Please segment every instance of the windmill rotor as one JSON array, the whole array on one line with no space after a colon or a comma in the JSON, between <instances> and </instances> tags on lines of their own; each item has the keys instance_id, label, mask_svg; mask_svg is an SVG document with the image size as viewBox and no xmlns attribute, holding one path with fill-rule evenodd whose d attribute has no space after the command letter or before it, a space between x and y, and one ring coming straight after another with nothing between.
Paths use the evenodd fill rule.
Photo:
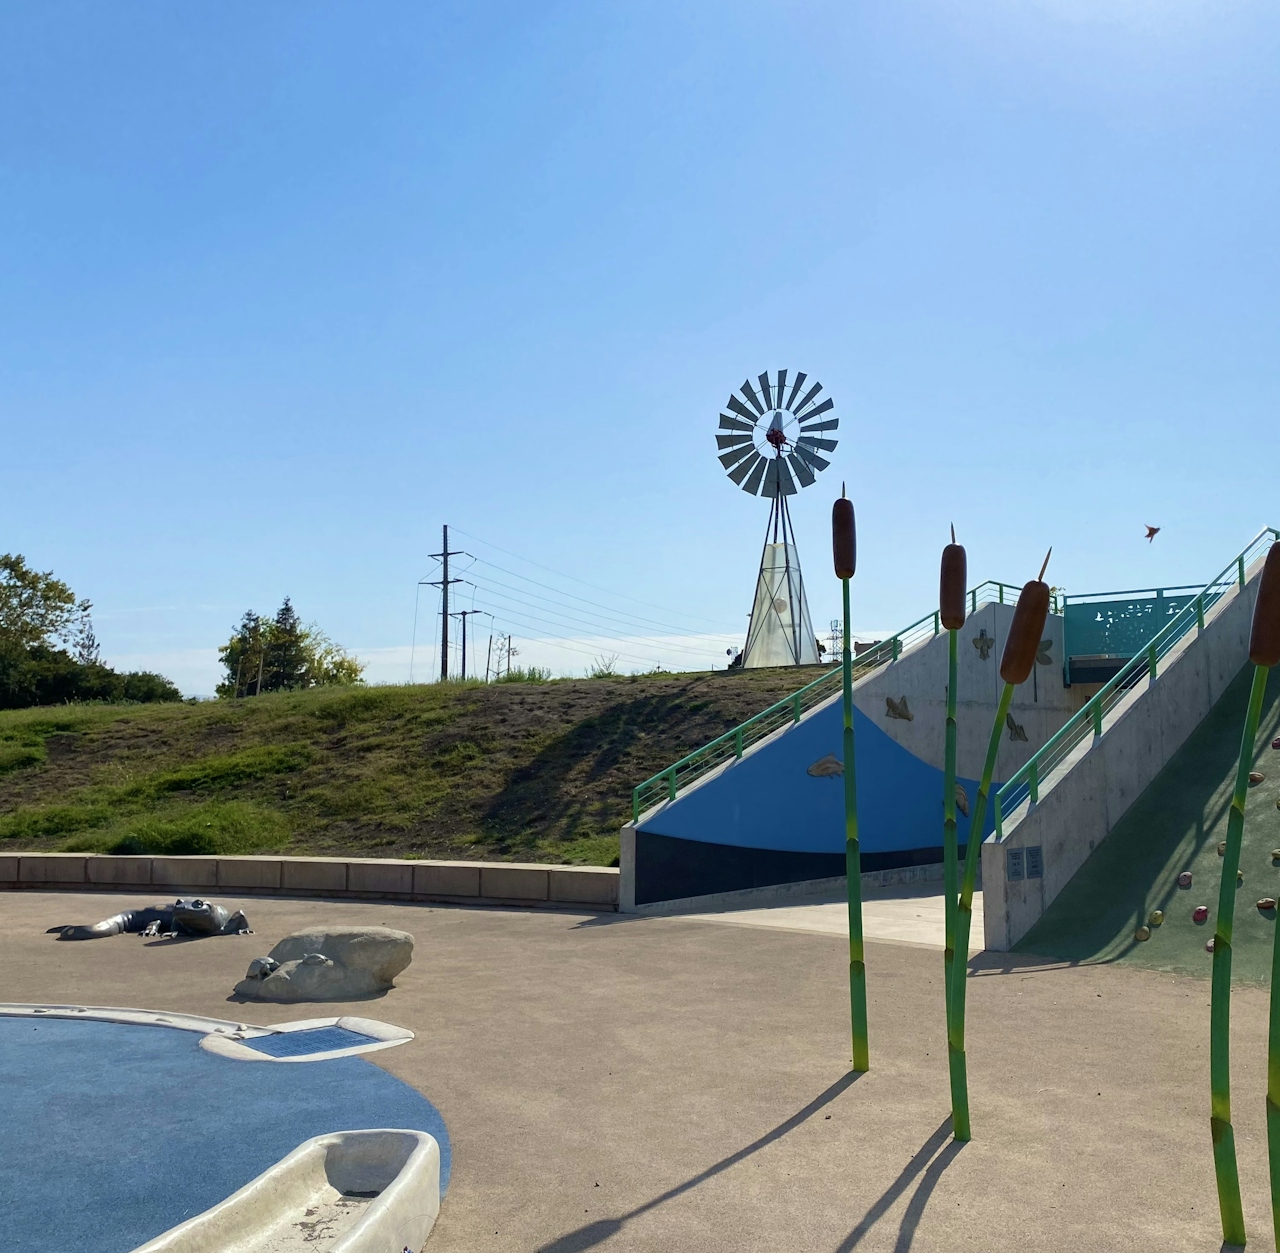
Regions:
<instances>
[{"instance_id":1,"label":"windmill rotor","mask_svg":"<svg viewBox=\"0 0 1280 1253\"><path fill-rule=\"evenodd\" d=\"M730 480L750 494L770 498L792 495L814 483L818 474L831 463L821 454L833 452L839 442L831 435L839 426L832 398L822 396L823 386L800 371L790 380L788 369L778 369L772 378L768 371L759 375L754 386L748 378L728 399L719 417L719 432L716 437L721 462Z\"/></svg>"}]
</instances>

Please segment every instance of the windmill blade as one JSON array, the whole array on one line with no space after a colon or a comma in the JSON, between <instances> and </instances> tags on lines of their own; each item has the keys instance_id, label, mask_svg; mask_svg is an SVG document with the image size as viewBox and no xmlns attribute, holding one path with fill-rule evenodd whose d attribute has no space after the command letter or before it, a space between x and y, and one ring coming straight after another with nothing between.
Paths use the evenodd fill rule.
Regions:
<instances>
[{"instance_id":1,"label":"windmill blade","mask_svg":"<svg viewBox=\"0 0 1280 1253\"><path fill-rule=\"evenodd\" d=\"M775 408L783 408L783 401L788 371L787 369L780 369L778 372L777 382L775 390L775 400L774 404Z\"/></svg>"},{"instance_id":2,"label":"windmill blade","mask_svg":"<svg viewBox=\"0 0 1280 1253\"><path fill-rule=\"evenodd\" d=\"M782 459L775 458L769 460L760 493L763 498L775 498L780 492L779 474L779 468Z\"/></svg>"},{"instance_id":3,"label":"windmill blade","mask_svg":"<svg viewBox=\"0 0 1280 1253\"><path fill-rule=\"evenodd\" d=\"M726 407L741 418L746 420L754 428L758 415L753 413L749 410L738 400L736 396L730 396L728 401Z\"/></svg>"},{"instance_id":4,"label":"windmill blade","mask_svg":"<svg viewBox=\"0 0 1280 1253\"><path fill-rule=\"evenodd\" d=\"M806 463L802 457L793 453L789 458L789 463L791 468L802 487L811 486L816 480L816 476Z\"/></svg>"},{"instance_id":5,"label":"windmill blade","mask_svg":"<svg viewBox=\"0 0 1280 1253\"><path fill-rule=\"evenodd\" d=\"M741 421L721 413L719 423L719 429L747 432L752 432L755 428L753 424Z\"/></svg>"},{"instance_id":6,"label":"windmill blade","mask_svg":"<svg viewBox=\"0 0 1280 1253\"><path fill-rule=\"evenodd\" d=\"M749 442L745 447L726 452L718 458L727 471L736 464L755 452L754 446Z\"/></svg>"},{"instance_id":7,"label":"windmill blade","mask_svg":"<svg viewBox=\"0 0 1280 1253\"><path fill-rule=\"evenodd\" d=\"M741 461L735 468L730 471L728 476L732 481L740 486L749 473L755 468L756 460L764 461L757 453L755 459L747 458Z\"/></svg>"},{"instance_id":8,"label":"windmill blade","mask_svg":"<svg viewBox=\"0 0 1280 1253\"><path fill-rule=\"evenodd\" d=\"M744 443L752 443L752 436L744 434L732 434L730 435L717 435L716 438L718 448L723 449L738 447Z\"/></svg>"},{"instance_id":9,"label":"windmill blade","mask_svg":"<svg viewBox=\"0 0 1280 1253\"><path fill-rule=\"evenodd\" d=\"M797 447L794 454L817 472L826 469L830 463L811 449Z\"/></svg>"},{"instance_id":10,"label":"windmill blade","mask_svg":"<svg viewBox=\"0 0 1280 1253\"><path fill-rule=\"evenodd\" d=\"M811 434L816 431L833 430L838 428L839 424L839 418L831 418L826 421L807 425L804 424L805 420L802 420L801 431L805 434Z\"/></svg>"},{"instance_id":11,"label":"windmill blade","mask_svg":"<svg viewBox=\"0 0 1280 1253\"><path fill-rule=\"evenodd\" d=\"M796 396L806 380L807 376L803 371L797 374L789 397L785 407L789 410L793 410L794 403Z\"/></svg>"},{"instance_id":12,"label":"windmill blade","mask_svg":"<svg viewBox=\"0 0 1280 1253\"><path fill-rule=\"evenodd\" d=\"M768 462L757 454L758 458L745 482L742 484L743 490L753 495L757 493Z\"/></svg>"},{"instance_id":13,"label":"windmill blade","mask_svg":"<svg viewBox=\"0 0 1280 1253\"><path fill-rule=\"evenodd\" d=\"M838 441L813 437L803 434L797 441L797 445L806 449L821 449L828 452L832 451L837 447Z\"/></svg>"},{"instance_id":14,"label":"windmill blade","mask_svg":"<svg viewBox=\"0 0 1280 1253\"><path fill-rule=\"evenodd\" d=\"M792 412L798 416L804 409L822 389L821 383L815 383L809 390L801 400L798 405L792 407Z\"/></svg>"},{"instance_id":15,"label":"windmill blade","mask_svg":"<svg viewBox=\"0 0 1280 1253\"><path fill-rule=\"evenodd\" d=\"M782 495L796 495L797 489L785 459L779 457L775 462L777 469L778 488Z\"/></svg>"},{"instance_id":16,"label":"windmill blade","mask_svg":"<svg viewBox=\"0 0 1280 1253\"><path fill-rule=\"evenodd\" d=\"M773 410L775 406L773 399L773 395L768 373L767 371L758 376L758 380L765 403L766 409Z\"/></svg>"},{"instance_id":17,"label":"windmill blade","mask_svg":"<svg viewBox=\"0 0 1280 1253\"><path fill-rule=\"evenodd\" d=\"M756 410L758 414L763 415L765 411L760 401L749 380L745 380L740 390L750 403Z\"/></svg>"},{"instance_id":18,"label":"windmill blade","mask_svg":"<svg viewBox=\"0 0 1280 1253\"><path fill-rule=\"evenodd\" d=\"M798 419L803 423L808 421L833 408L834 401L829 397L823 403L807 413L797 413Z\"/></svg>"}]
</instances>

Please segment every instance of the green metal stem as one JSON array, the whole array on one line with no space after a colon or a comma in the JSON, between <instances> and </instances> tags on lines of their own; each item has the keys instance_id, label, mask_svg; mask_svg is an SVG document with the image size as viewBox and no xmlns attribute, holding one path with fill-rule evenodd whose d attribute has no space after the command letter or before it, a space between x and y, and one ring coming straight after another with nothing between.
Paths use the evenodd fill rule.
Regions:
<instances>
[{"instance_id":1,"label":"green metal stem","mask_svg":"<svg viewBox=\"0 0 1280 1253\"><path fill-rule=\"evenodd\" d=\"M951 986L950 990L949 1057L955 1057L951 1067L953 1095L953 1137L959 1141L971 1140L964 1044L968 944L972 918L972 898L975 887L986 804L998 755L1000 740L1014 691L1014 685L1005 683L993 724L980 785L972 808L963 877L959 893Z\"/></svg>"},{"instance_id":2,"label":"green metal stem","mask_svg":"<svg viewBox=\"0 0 1280 1253\"><path fill-rule=\"evenodd\" d=\"M1246 1241L1231 1115L1230 1086L1230 1008L1233 922L1248 781L1268 671L1266 667L1256 667L1242 736L1235 787L1229 815L1226 845L1222 866L1212 965L1210 1041L1211 1132L1220 1212L1224 1241L1228 1244L1244 1245Z\"/></svg>"},{"instance_id":3,"label":"green metal stem","mask_svg":"<svg viewBox=\"0 0 1280 1253\"><path fill-rule=\"evenodd\" d=\"M951 1086L953 1126L956 1121L965 1086L963 1053L955 1051L951 1036L951 994L955 949L957 899L959 884L956 806L957 698L957 632L951 629L948 633L948 675L945 735L944 788L944 889L945 911L944 994L948 1039L948 1058Z\"/></svg>"},{"instance_id":4,"label":"green metal stem","mask_svg":"<svg viewBox=\"0 0 1280 1253\"><path fill-rule=\"evenodd\" d=\"M853 723L852 668L849 579L842 581L843 605L843 777L845 808L849 943L849 977L853 1071L862 1072L869 1070L869 1055L865 961L862 916L860 855L857 814L855 748Z\"/></svg>"}]
</instances>

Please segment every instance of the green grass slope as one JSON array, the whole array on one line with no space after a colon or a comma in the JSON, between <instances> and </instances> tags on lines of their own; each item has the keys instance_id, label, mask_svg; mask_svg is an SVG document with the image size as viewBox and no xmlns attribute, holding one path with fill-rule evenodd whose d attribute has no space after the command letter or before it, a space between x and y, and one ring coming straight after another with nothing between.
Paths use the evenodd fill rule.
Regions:
<instances>
[{"instance_id":1,"label":"green grass slope","mask_svg":"<svg viewBox=\"0 0 1280 1253\"><path fill-rule=\"evenodd\" d=\"M1221 863L1216 847L1225 838L1253 666L1246 667L1206 718L1017 946L1018 951L1083 962L1123 961L1150 968L1209 976L1212 958L1203 946L1214 933ZM1269 747L1280 731L1280 675L1271 674L1256 747L1254 768L1267 777L1247 794L1241 864L1244 880L1237 891L1233 943L1234 978L1262 983L1270 978L1275 913L1263 914L1255 906L1259 899L1280 896L1280 861L1272 862L1271 851L1280 847L1280 752ZM1166 921L1143 943L1133 934L1155 908L1164 911ZM1201 925L1191 921L1194 907L1207 904L1210 918ZM1194 874L1191 889L1179 889L1176 878L1185 869Z\"/></svg>"},{"instance_id":2,"label":"green grass slope","mask_svg":"<svg viewBox=\"0 0 1280 1253\"><path fill-rule=\"evenodd\" d=\"M773 670L527 683L321 689L199 704L128 706L84 705L0 713L0 849L160 853L252 853L535 860L607 865L617 861L619 828L629 815L632 786L815 678L817 672Z\"/></svg>"}]
</instances>

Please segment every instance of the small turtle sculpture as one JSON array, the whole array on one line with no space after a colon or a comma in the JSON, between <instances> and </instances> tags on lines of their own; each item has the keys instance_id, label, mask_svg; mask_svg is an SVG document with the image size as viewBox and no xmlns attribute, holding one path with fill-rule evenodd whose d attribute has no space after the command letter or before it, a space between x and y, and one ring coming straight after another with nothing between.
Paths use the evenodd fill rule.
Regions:
<instances>
[{"instance_id":1,"label":"small turtle sculpture","mask_svg":"<svg viewBox=\"0 0 1280 1253\"><path fill-rule=\"evenodd\" d=\"M125 911L91 925L65 925L49 928L47 934L57 934L60 940L87 940L127 933L140 933L145 937L199 936L241 934L252 934L248 920L243 912L230 913L226 908L198 898L179 898L172 904Z\"/></svg>"}]
</instances>

